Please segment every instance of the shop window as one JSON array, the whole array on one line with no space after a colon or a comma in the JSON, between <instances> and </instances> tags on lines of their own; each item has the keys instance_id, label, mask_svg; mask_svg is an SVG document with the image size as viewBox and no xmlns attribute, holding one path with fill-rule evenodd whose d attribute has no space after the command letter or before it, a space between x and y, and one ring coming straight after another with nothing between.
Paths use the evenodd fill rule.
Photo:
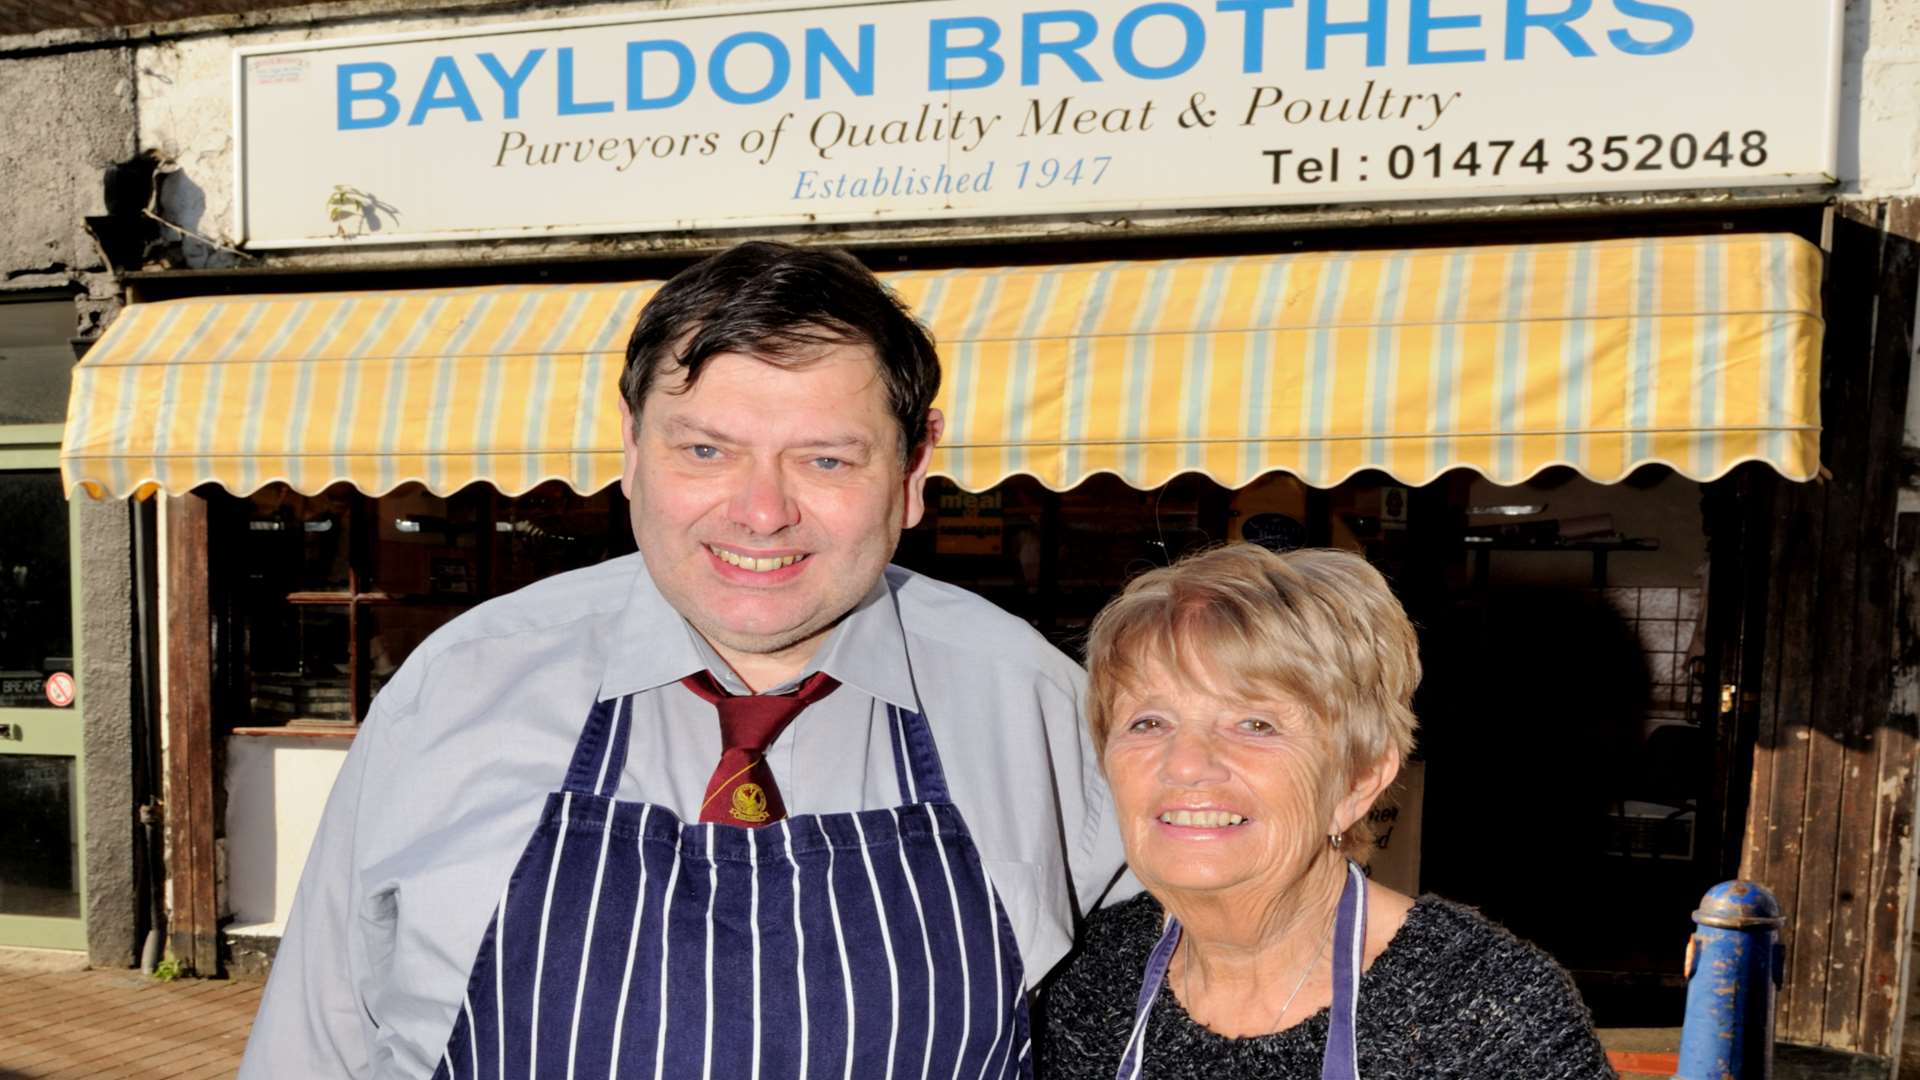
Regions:
<instances>
[{"instance_id":1,"label":"shop window","mask_svg":"<svg viewBox=\"0 0 1920 1080\"><path fill-rule=\"evenodd\" d=\"M73 343L77 312L71 298L0 302L0 389L0 425L58 423L65 419L71 371L76 359Z\"/></svg>"},{"instance_id":2,"label":"shop window","mask_svg":"<svg viewBox=\"0 0 1920 1080\"><path fill-rule=\"evenodd\" d=\"M943 477L927 481L927 511L918 527L903 534L895 562L974 592L1026 620L1068 654L1080 656L1091 619L1130 577L1227 538L1229 492L1201 475L1180 476L1158 489L1140 490L1104 473L1064 493L1048 490L1030 477L1016 476L984 492L967 492Z\"/></svg>"},{"instance_id":3,"label":"shop window","mask_svg":"<svg viewBox=\"0 0 1920 1080\"><path fill-rule=\"evenodd\" d=\"M221 500L217 564L234 567L225 592L233 639L238 733L277 732L290 728L350 730L408 655L433 631L469 607L553 574L582 567L632 550L626 501L613 489L584 497L552 482L518 497L507 497L479 484L445 498L409 484L381 497L367 497L343 483L311 497L276 484L243 499Z\"/></svg>"},{"instance_id":4,"label":"shop window","mask_svg":"<svg viewBox=\"0 0 1920 1080\"><path fill-rule=\"evenodd\" d=\"M73 673L69 520L58 474L50 471L0 472L0 520L8 524L0 530L0 708L52 708L45 685L52 674Z\"/></svg>"}]
</instances>

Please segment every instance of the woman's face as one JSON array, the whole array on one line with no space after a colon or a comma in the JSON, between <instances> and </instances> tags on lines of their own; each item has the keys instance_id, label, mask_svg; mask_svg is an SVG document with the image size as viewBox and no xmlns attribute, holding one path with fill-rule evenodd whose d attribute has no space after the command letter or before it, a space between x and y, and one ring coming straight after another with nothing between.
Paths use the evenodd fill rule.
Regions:
<instances>
[{"instance_id":1,"label":"woman's face","mask_svg":"<svg viewBox=\"0 0 1920 1080\"><path fill-rule=\"evenodd\" d=\"M1205 680L1155 664L1144 670L1138 687L1122 693L1114 705L1104 760L1131 866L1144 885L1157 894L1251 892L1257 896L1285 891L1326 848L1328 833L1344 829L1364 807L1342 792L1341 773L1330 738L1304 705L1285 699L1249 703L1217 697Z\"/></svg>"}]
</instances>

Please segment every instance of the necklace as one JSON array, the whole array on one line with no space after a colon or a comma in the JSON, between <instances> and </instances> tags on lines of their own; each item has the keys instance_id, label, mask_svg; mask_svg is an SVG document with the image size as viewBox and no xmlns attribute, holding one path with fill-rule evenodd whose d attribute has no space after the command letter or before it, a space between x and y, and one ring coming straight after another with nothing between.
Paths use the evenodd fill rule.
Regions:
<instances>
[{"instance_id":1,"label":"necklace","mask_svg":"<svg viewBox=\"0 0 1920 1080\"><path fill-rule=\"evenodd\" d=\"M1326 934L1312 960L1306 965L1292 989L1266 1026L1273 1031L1277 1031L1280 1022L1303 989L1306 982L1318 966L1330 946L1337 924L1337 918L1329 920ZM1188 1013L1192 1015L1191 1005L1195 1000L1191 992L1192 948L1188 948L1184 953L1182 967L1182 992L1189 1006Z\"/></svg>"}]
</instances>

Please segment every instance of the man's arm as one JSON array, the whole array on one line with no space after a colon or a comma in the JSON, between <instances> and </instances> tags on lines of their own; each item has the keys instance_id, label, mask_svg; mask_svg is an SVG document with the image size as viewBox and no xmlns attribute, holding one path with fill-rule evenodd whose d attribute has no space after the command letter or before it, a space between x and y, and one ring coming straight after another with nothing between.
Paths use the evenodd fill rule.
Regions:
<instances>
[{"instance_id":1,"label":"man's arm","mask_svg":"<svg viewBox=\"0 0 1920 1080\"><path fill-rule=\"evenodd\" d=\"M359 919L355 840L367 763L386 727L378 700L354 742L329 797L305 867L238 1076L238 1080L285 1080L355 1078L369 1075L369 1019L356 989L354 976L365 956L353 934Z\"/></svg>"},{"instance_id":2,"label":"man's arm","mask_svg":"<svg viewBox=\"0 0 1920 1080\"><path fill-rule=\"evenodd\" d=\"M1077 918L1083 919L1095 908L1116 903L1137 894L1139 887L1124 869L1125 854L1109 790L1099 765L1086 724L1086 683L1084 678L1075 678L1058 701L1046 701L1049 736L1055 745L1075 748L1071 754L1055 753L1058 781L1063 787L1077 780L1079 819L1078 833L1070 830L1066 838Z\"/></svg>"}]
</instances>

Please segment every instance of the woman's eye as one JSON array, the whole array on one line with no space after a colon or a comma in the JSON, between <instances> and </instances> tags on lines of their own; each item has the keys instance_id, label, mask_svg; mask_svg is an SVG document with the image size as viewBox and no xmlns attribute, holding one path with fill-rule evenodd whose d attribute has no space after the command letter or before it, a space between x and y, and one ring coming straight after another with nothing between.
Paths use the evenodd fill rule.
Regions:
<instances>
[{"instance_id":1,"label":"woman's eye","mask_svg":"<svg viewBox=\"0 0 1920 1080\"><path fill-rule=\"evenodd\" d=\"M1241 722L1242 729L1251 733L1264 735L1277 733L1278 729L1273 723L1265 719L1257 717L1248 717Z\"/></svg>"},{"instance_id":2,"label":"woman's eye","mask_svg":"<svg viewBox=\"0 0 1920 1080\"><path fill-rule=\"evenodd\" d=\"M1148 715L1135 718L1128 724L1128 730L1132 732L1151 732L1161 729L1164 725L1164 721L1160 717Z\"/></svg>"}]
</instances>

